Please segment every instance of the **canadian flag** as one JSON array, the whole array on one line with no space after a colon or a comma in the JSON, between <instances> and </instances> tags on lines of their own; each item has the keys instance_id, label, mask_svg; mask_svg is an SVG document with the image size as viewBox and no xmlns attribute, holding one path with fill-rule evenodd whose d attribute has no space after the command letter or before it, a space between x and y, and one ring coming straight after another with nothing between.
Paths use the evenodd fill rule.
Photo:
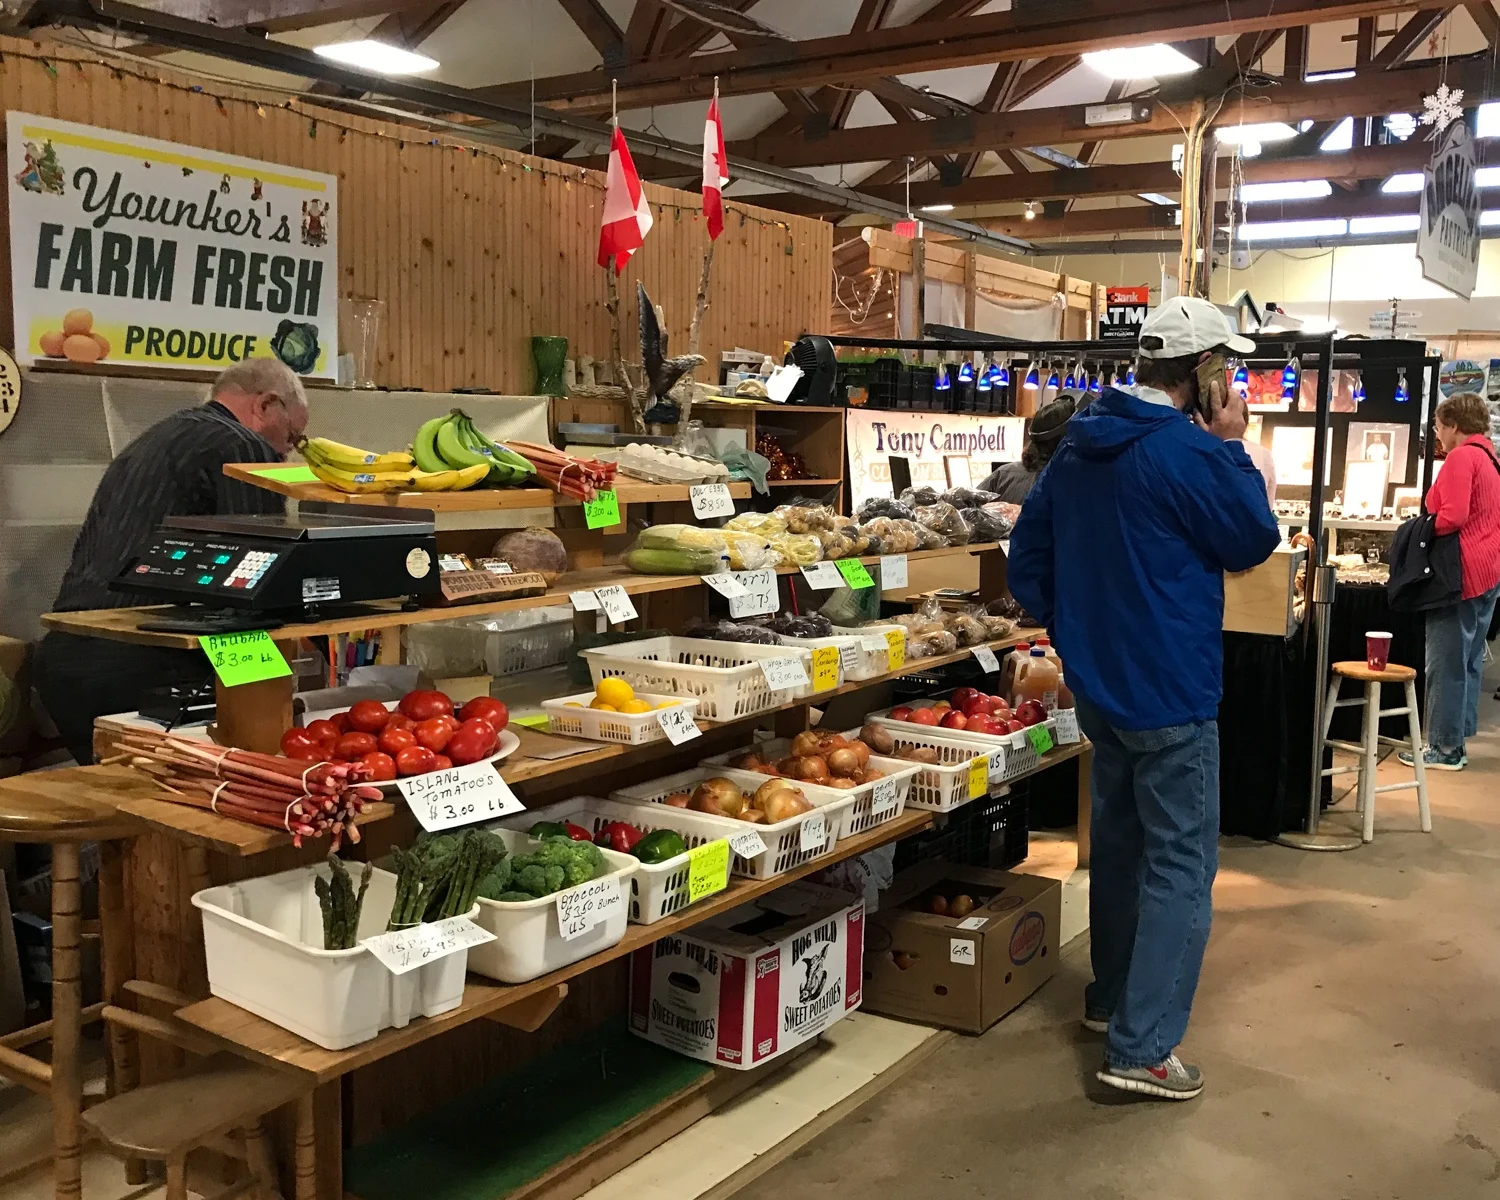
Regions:
<instances>
[{"instance_id":1,"label":"canadian flag","mask_svg":"<svg viewBox=\"0 0 1500 1200\"><path fill-rule=\"evenodd\" d=\"M722 126L717 95L710 102L706 118L703 149L703 168L702 185L703 209L711 240L716 240L723 230L722 187L729 182Z\"/></svg>"},{"instance_id":2,"label":"canadian flag","mask_svg":"<svg viewBox=\"0 0 1500 1200\"><path fill-rule=\"evenodd\" d=\"M640 180L622 131L616 125L613 134L607 172L606 188L597 264L609 268L612 258L617 275L636 250L640 248L653 222Z\"/></svg>"}]
</instances>

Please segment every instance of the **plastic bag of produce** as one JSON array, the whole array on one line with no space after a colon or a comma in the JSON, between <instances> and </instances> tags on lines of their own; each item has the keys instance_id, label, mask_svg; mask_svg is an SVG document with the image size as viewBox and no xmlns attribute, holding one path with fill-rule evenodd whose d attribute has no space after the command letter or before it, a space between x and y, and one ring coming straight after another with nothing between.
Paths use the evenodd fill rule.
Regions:
<instances>
[{"instance_id":1,"label":"plastic bag of produce","mask_svg":"<svg viewBox=\"0 0 1500 1200\"><path fill-rule=\"evenodd\" d=\"M938 502L940 498L937 489L929 485L924 485L917 487L908 487L901 494L898 499L908 507L914 510L918 507L931 505Z\"/></svg>"},{"instance_id":2,"label":"plastic bag of produce","mask_svg":"<svg viewBox=\"0 0 1500 1200\"><path fill-rule=\"evenodd\" d=\"M861 524L879 518L910 520L914 517L910 507L898 500L886 497L872 497L865 500L856 511L856 515Z\"/></svg>"},{"instance_id":3,"label":"plastic bag of produce","mask_svg":"<svg viewBox=\"0 0 1500 1200\"><path fill-rule=\"evenodd\" d=\"M544 576L549 586L568 569L567 551L561 540L550 530L538 526L504 533L493 545L490 555L507 563L517 572L539 572Z\"/></svg>"},{"instance_id":4,"label":"plastic bag of produce","mask_svg":"<svg viewBox=\"0 0 1500 1200\"><path fill-rule=\"evenodd\" d=\"M965 611L971 615L983 625L986 635L986 640L994 640L1007 637L1014 631L1015 623L1006 617L991 614L981 605L971 605Z\"/></svg>"},{"instance_id":5,"label":"plastic bag of produce","mask_svg":"<svg viewBox=\"0 0 1500 1200\"><path fill-rule=\"evenodd\" d=\"M880 546L879 551L869 551L885 554L907 554L926 548L925 541L930 534L912 520L877 517L864 523L860 528Z\"/></svg>"},{"instance_id":6,"label":"plastic bag of produce","mask_svg":"<svg viewBox=\"0 0 1500 1200\"><path fill-rule=\"evenodd\" d=\"M1000 499L999 494L969 487L959 486L942 493L939 499L960 509L980 506Z\"/></svg>"},{"instance_id":7,"label":"plastic bag of produce","mask_svg":"<svg viewBox=\"0 0 1500 1200\"><path fill-rule=\"evenodd\" d=\"M954 506L943 501L931 505L918 507L915 511L916 520L921 525L942 536L946 545L953 546L967 544L971 539L970 528Z\"/></svg>"},{"instance_id":8,"label":"plastic bag of produce","mask_svg":"<svg viewBox=\"0 0 1500 1200\"><path fill-rule=\"evenodd\" d=\"M752 512L741 513L725 522L723 530L741 531L769 538L787 532L787 522L777 513Z\"/></svg>"},{"instance_id":9,"label":"plastic bag of produce","mask_svg":"<svg viewBox=\"0 0 1500 1200\"><path fill-rule=\"evenodd\" d=\"M990 636L986 627L972 611L965 610L945 613L943 619L944 629L956 638L957 645L962 647L973 646L989 640Z\"/></svg>"},{"instance_id":10,"label":"plastic bag of produce","mask_svg":"<svg viewBox=\"0 0 1500 1200\"><path fill-rule=\"evenodd\" d=\"M681 524L651 526L641 532L622 559L634 571L647 574L707 574L716 572L728 564L730 556L726 541L719 531Z\"/></svg>"},{"instance_id":11,"label":"plastic bag of produce","mask_svg":"<svg viewBox=\"0 0 1500 1200\"><path fill-rule=\"evenodd\" d=\"M685 631L687 637L765 645L779 645L777 637L769 628L752 623L743 623L726 620L698 619L688 625Z\"/></svg>"},{"instance_id":12,"label":"plastic bag of produce","mask_svg":"<svg viewBox=\"0 0 1500 1200\"><path fill-rule=\"evenodd\" d=\"M833 636L832 622L825 616L818 613L800 614L783 613L773 618L768 624L771 630L782 635L801 638L821 638Z\"/></svg>"},{"instance_id":13,"label":"plastic bag of produce","mask_svg":"<svg viewBox=\"0 0 1500 1200\"><path fill-rule=\"evenodd\" d=\"M836 529L838 518L831 507L800 498L792 503L780 506L775 510L775 514L783 519L789 532L800 534L816 533Z\"/></svg>"},{"instance_id":14,"label":"plastic bag of produce","mask_svg":"<svg viewBox=\"0 0 1500 1200\"><path fill-rule=\"evenodd\" d=\"M800 535L788 533L770 536L770 545L779 552L785 562L798 566L807 565L820 561L823 556L819 538L812 534Z\"/></svg>"},{"instance_id":15,"label":"plastic bag of produce","mask_svg":"<svg viewBox=\"0 0 1500 1200\"><path fill-rule=\"evenodd\" d=\"M849 517L834 516L831 527L820 529L817 533L824 559L833 560L882 552L878 546L872 547L872 537L863 531L860 526Z\"/></svg>"},{"instance_id":16,"label":"plastic bag of produce","mask_svg":"<svg viewBox=\"0 0 1500 1200\"><path fill-rule=\"evenodd\" d=\"M992 501L982 506L986 512L1006 519L1013 528L1020 515L1020 505L1002 501Z\"/></svg>"},{"instance_id":17,"label":"plastic bag of produce","mask_svg":"<svg viewBox=\"0 0 1500 1200\"><path fill-rule=\"evenodd\" d=\"M971 539L976 542L992 542L999 541L1009 536L1013 527L1013 522L982 507L966 507L959 510L961 516L970 527Z\"/></svg>"},{"instance_id":18,"label":"plastic bag of produce","mask_svg":"<svg viewBox=\"0 0 1500 1200\"><path fill-rule=\"evenodd\" d=\"M783 554L763 536L736 530L720 529L719 532L725 543L731 570L754 570L778 566L783 560Z\"/></svg>"}]
</instances>

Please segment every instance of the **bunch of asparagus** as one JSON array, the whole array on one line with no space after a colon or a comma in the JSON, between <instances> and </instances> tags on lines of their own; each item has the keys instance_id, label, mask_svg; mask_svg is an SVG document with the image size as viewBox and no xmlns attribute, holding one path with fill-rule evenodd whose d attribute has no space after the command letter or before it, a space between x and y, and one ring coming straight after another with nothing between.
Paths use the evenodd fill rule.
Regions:
<instances>
[{"instance_id":1,"label":"bunch of asparagus","mask_svg":"<svg viewBox=\"0 0 1500 1200\"><path fill-rule=\"evenodd\" d=\"M324 934L324 948L328 950L352 949L356 944L360 915L372 872L372 864L364 863L357 895L348 868L337 855L330 855L327 861L331 871L329 879L319 876L315 878L315 889L321 909Z\"/></svg>"},{"instance_id":2,"label":"bunch of asparagus","mask_svg":"<svg viewBox=\"0 0 1500 1200\"><path fill-rule=\"evenodd\" d=\"M393 849L392 858L397 877L396 894L388 926L391 931L424 922L437 921L468 912L473 906L480 882L506 855L505 844L497 835L471 828L455 834L421 835L409 850Z\"/></svg>"}]
</instances>

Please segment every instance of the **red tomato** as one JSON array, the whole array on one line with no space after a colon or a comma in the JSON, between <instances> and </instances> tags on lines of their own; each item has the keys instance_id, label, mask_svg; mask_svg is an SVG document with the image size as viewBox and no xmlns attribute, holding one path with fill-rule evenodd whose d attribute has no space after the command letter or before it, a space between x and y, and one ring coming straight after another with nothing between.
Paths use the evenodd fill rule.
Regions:
<instances>
[{"instance_id":1,"label":"red tomato","mask_svg":"<svg viewBox=\"0 0 1500 1200\"><path fill-rule=\"evenodd\" d=\"M407 693L401 700L399 706L400 711L418 722L446 714L451 715L453 711L452 703L446 695L434 690L419 690Z\"/></svg>"},{"instance_id":2,"label":"red tomato","mask_svg":"<svg viewBox=\"0 0 1500 1200\"><path fill-rule=\"evenodd\" d=\"M450 769L453 765L452 760L445 755L439 754L434 756L434 765L431 769L435 771Z\"/></svg>"},{"instance_id":3,"label":"red tomato","mask_svg":"<svg viewBox=\"0 0 1500 1200\"><path fill-rule=\"evenodd\" d=\"M486 719L498 734L508 726L508 708L502 701L489 696L480 696L472 699L463 706L459 715L465 721L478 717Z\"/></svg>"},{"instance_id":4,"label":"red tomato","mask_svg":"<svg viewBox=\"0 0 1500 1200\"><path fill-rule=\"evenodd\" d=\"M414 734L408 730L388 727L379 734L379 749L390 755L395 755L401 750L411 746L417 744Z\"/></svg>"},{"instance_id":5,"label":"red tomato","mask_svg":"<svg viewBox=\"0 0 1500 1200\"><path fill-rule=\"evenodd\" d=\"M425 773L434 769L436 758L433 752L420 745L413 745L402 750L396 756L396 764L399 775L405 777Z\"/></svg>"},{"instance_id":6,"label":"red tomato","mask_svg":"<svg viewBox=\"0 0 1500 1200\"><path fill-rule=\"evenodd\" d=\"M375 782L380 782L394 780L397 775L397 765L395 760L390 754L376 751L363 755L359 760L360 764L370 770L370 779Z\"/></svg>"},{"instance_id":7,"label":"red tomato","mask_svg":"<svg viewBox=\"0 0 1500 1200\"><path fill-rule=\"evenodd\" d=\"M304 730L320 742L336 743L338 739L346 730L340 730L331 720L323 719L318 719L308 723Z\"/></svg>"},{"instance_id":8,"label":"red tomato","mask_svg":"<svg viewBox=\"0 0 1500 1200\"><path fill-rule=\"evenodd\" d=\"M460 727L461 723L455 716L451 714L443 714L433 719L438 722L442 723L448 730L450 734L456 732Z\"/></svg>"},{"instance_id":9,"label":"red tomato","mask_svg":"<svg viewBox=\"0 0 1500 1200\"><path fill-rule=\"evenodd\" d=\"M352 727L349 722L348 712L341 712L333 715L329 720L335 727L340 735L351 731Z\"/></svg>"},{"instance_id":10,"label":"red tomato","mask_svg":"<svg viewBox=\"0 0 1500 1200\"><path fill-rule=\"evenodd\" d=\"M390 713L386 728L410 731L417 723L401 711L397 710Z\"/></svg>"},{"instance_id":11,"label":"red tomato","mask_svg":"<svg viewBox=\"0 0 1500 1200\"><path fill-rule=\"evenodd\" d=\"M412 731L415 741L435 754L444 751L454 733L442 719L432 719L419 722Z\"/></svg>"},{"instance_id":12,"label":"red tomato","mask_svg":"<svg viewBox=\"0 0 1500 1200\"><path fill-rule=\"evenodd\" d=\"M889 715L893 720L910 721L912 717L913 709L906 706L896 706L890 710Z\"/></svg>"},{"instance_id":13,"label":"red tomato","mask_svg":"<svg viewBox=\"0 0 1500 1200\"><path fill-rule=\"evenodd\" d=\"M322 755L319 741L307 729L294 728L286 731L280 739L281 753L289 758L306 761L318 761Z\"/></svg>"},{"instance_id":14,"label":"red tomato","mask_svg":"<svg viewBox=\"0 0 1500 1200\"><path fill-rule=\"evenodd\" d=\"M362 700L353 705L348 712L349 723L352 730L360 732L377 733L384 729L389 719L389 713L383 704L375 700Z\"/></svg>"},{"instance_id":15,"label":"red tomato","mask_svg":"<svg viewBox=\"0 0 1500 1200\"><path fill-rule=\"evenodd\" d=\"M361 732L351 732L340 738L335 749L335 754L338 758L349 761L353 761L378 750L378 743L375 734Z\"/></svg>"},{"instance_id":16,"label":"red tomato","mask_svg":"<svg viewBox=\"0 0 1500 1200\"><path fill-rule=\"evenodd\" d=\"M483 723L477 721L467 725L454 734L446 747L446 753L455 765L464 765L478 761L491 753L489 746L494 735L493 730Z\"/></svg>"},{"instance_id":17,"label":"red tomato","mask_svg":"<svg viewBox=\"0 0 1500 1200\"><path fill-rule=\"evenodd\" d=\"M476 717L465 721L460 730L473 728L484 732L486 749L481 757L494 753L498 745L499 736L497 731L489 720Z\"/></svg>"}]
</instances>

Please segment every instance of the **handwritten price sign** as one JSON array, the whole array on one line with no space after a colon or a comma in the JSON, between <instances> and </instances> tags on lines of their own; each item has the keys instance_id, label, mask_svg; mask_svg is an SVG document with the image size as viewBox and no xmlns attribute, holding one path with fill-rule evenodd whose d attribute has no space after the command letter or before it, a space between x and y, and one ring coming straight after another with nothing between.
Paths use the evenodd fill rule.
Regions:
<instances>
[{"instance_id":1,"label":"handwritten price sign","mask_svg":"<svg viewBox=\"0 0 1500 1200\"><path fill-rule=\"evenodd\" d=\"M494 935L476 924L465 915L380 934L363 940L360 944L369 949L382 964L394 974L399 975L477 945L496 940Z\"/></svg>"},{"instance_id":2,"label":"handwritten price sign","mask_svg":"<svg viewBox=\"0 0 1500 1200\"><path fill-rule=\"evenodd\" d=\"M573 940L586 934L607 920L624 905L619 881L612 877L606 877L557 893L556 908L561 936L566 940Z\"/></svg>"},{"instance_id":3,"label":"handwritten price sign","mask_svg":"<svg viewBox=\"0 0 1500 1200\"><path fill-rule=\"evenodd\" d=\"M689 904L723 890L727 886L730 861L730 846L727 840L721 838L689 850Z\"/></svg>"},{"instance_id":4,"label":"handwritten price sign","mask_svg":"<svg viewBox=\"0 0 1500 1200\"><path fill-rule=\"evenodd\" d=\"M293 672L267 631L260 630L208 635L199 637L200 646L208 657L221 683L229 687L289 676Z\"/></svg>"},{"instance_id":5,"label":"handwritten price sign","mask_svg":"<svg viewBox=\"0 0 1500 1200\"><path fill-rule=\"evenodd\" d=\"M426 831L433 832L492 819L524 810L524 806L516 798L490 762L479 762L428 773L397 781L398 787L419 822Z\"/></svg>"}]
</instances>

